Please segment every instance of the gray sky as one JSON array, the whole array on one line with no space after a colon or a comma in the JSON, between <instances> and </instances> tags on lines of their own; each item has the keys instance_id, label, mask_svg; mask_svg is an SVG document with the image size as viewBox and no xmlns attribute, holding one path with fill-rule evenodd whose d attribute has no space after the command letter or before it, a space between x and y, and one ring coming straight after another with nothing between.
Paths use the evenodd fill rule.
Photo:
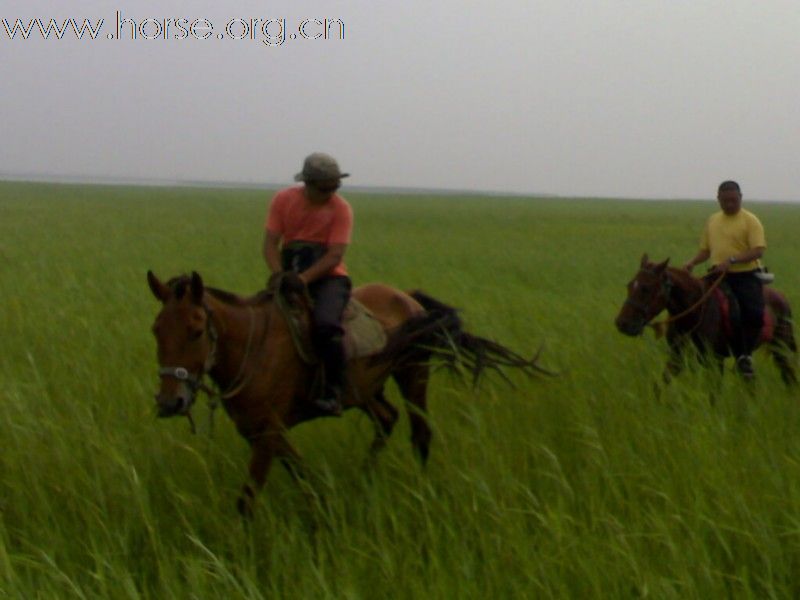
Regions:
<instances>
[{"instance_id":1,"label":"gray sky","mask_svg":"<svg viewBox=\"0 0 800 600\"><path fill-rule=\"evenodd\" d=\"M474 2L469 0L339 1L106 1L0 0L0 19L106 19L100 40L42 39L39 34L11 41L0 23L0 173L135 178L198 179L288 183L308 152L322 150L334 154L355 184L640 197L712 197L721 179L738 178L748 198L798 200L796 180L800 167L800 6L795 0L529 0ZM255 40L215 39L231 18L287 18L287 33L303 19L339 18L345 25L344 40L288 40L281 46L267 47L258 33ZM115 31L117 10L131 19L206 18L216 27L211 39L108 40L105 34Z\"/></svg>"}]
</instances>

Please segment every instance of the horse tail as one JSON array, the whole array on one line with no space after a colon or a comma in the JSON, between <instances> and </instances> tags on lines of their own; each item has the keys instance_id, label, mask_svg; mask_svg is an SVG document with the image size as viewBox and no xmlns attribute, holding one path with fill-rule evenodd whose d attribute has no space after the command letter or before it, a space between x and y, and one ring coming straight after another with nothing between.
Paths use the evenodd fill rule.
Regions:
<instances>
[{"instance_id":1,"label":"horse tail","mask_svg":"<svg viewBox=\"0 0 800 600\"><path fill-rule=\"evenodd\" d=\"M771 338L768 342L775 363L780 370L783 381L788 385L796 385L798 381L796 373L796 365L797 345L794 334L791 306L785 296L773 288L765 288L765 299L775 319L774 331Z\"/></svg>"},{"instance_id":2,"label":"horse tail","mask_svg":"<svg viewBox=\"0 0 800 600\"><path fill-rule=\"evenodd\" d=\"M797 353L798 349L793 330L793 322L791 310L787 306L787 311L778 317L778 326L780 335L785 342L789 350L793 353Z\"/></svg>"},{"instance_id":3,"label":"horse tail","mask_svg":"<svg viewBox=\"0 0 800 600\"><path fill-rule=\"evenodd\" d=\"M775 342L784 345L787 349L793 353L797 353L797 346L793 330L793 322L791 306L785 296L780 292L769 287L765 292L767 303L775 318L775 329L773 335Z\"/></svg>"},{"instance_id":4,"label":"horse tail","mask_svg":"<svg viewBox=\"0 0 800 600\"><path fill-rule=\"evenodd\" d=\"M406 364L410 362L427 363L433 359L441 362L447 368L462 375L465 371L472 376L473 385L477 383L483 373L488 370L493 370L510 383L503 368L516 368L531 376L555 374L538 364L541 349L529 360L498 342L469 333L465 330L457 309L418 290L409 293L425 310L407 321L391 335L384 350L374 358L376 362L386 361L396 364Z\"/></svg>"}]
</instances>

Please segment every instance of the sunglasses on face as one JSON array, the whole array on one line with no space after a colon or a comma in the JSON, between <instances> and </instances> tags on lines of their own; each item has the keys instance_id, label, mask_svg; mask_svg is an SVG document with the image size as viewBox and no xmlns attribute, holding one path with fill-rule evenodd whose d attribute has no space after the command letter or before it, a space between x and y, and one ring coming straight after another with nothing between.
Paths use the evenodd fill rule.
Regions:
<instances>
[{"instance_id":1,"label":"sunglasses on face","mask_svg":"<svg viewBox=\"0 0 800 600\"><path fill-rule=\"evenodd\" d=\"M334 183L326 184L320 184L318 183L313 185L314 188L320 192L325 193L331 193L336 191L340 186L339 181Z\"/></svg>"}]
</instances>

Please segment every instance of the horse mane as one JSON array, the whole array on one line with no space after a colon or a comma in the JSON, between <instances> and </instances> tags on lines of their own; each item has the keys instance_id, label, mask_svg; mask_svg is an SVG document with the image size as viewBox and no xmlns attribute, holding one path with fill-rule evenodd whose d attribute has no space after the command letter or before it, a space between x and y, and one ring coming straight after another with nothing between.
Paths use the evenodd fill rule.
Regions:
<instances>
[{"instance_id":1,"label":"horse mane","mask_svg":"<svg viewBox=\"0 0 800 600\"><path fill-rule=\"evenodd\" d=\"M274 293L269 290L262 290L251 296L247 297L243 297L234 293L206 286L205 290L209 292L213 297L227 304L235 306L260 306L272 300Z\"/></svg>"},{"instance_id":2,"label":"horse mane","mask_svg":"<svg viewBox=\"0 0 800 600\"><path fill-rule=\"evenodd\" d=\"M274 294L269 290L262 290L253 295L248 297L244 297L234 293L205 285L204 290L217 299L228 305L244 307L249 306L259 306L271 301ZM167 285L178 298L182 297L186 292L191 282L191 276L182 273L182 275L174 277L167 281Z\"/></svg>"},{"instance_id":3,"label":"horse mane","mask_svg":"<svg viewBox=\"0 0 800 600\"><path fill-rule=\"evenodd\" d=\"M702 278L697 278L687 271L676 267L668 267L667 270L673 283L677 286L687 291L698 287L704 287Z\"/></svg>"}]
</instances>

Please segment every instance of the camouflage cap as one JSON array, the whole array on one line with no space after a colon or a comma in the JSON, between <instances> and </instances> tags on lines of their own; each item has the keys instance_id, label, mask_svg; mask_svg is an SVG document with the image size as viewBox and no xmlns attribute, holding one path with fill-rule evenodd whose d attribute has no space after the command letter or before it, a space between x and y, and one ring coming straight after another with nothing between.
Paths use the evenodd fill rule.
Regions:
<instances>
[{"instance_id":1,"label":"camouflage cap","mask_svg":"<svg viewBox=\"0 0 800 600\"><path fill-rule=\"evenodd\" d=\"M320 181L344 178L350 175L347 173L342 173L339 168L337 161L331 156L325 153L315 152L306 157L301 172L294 176L295 181Z\"/></svg>"}]
</instances>

